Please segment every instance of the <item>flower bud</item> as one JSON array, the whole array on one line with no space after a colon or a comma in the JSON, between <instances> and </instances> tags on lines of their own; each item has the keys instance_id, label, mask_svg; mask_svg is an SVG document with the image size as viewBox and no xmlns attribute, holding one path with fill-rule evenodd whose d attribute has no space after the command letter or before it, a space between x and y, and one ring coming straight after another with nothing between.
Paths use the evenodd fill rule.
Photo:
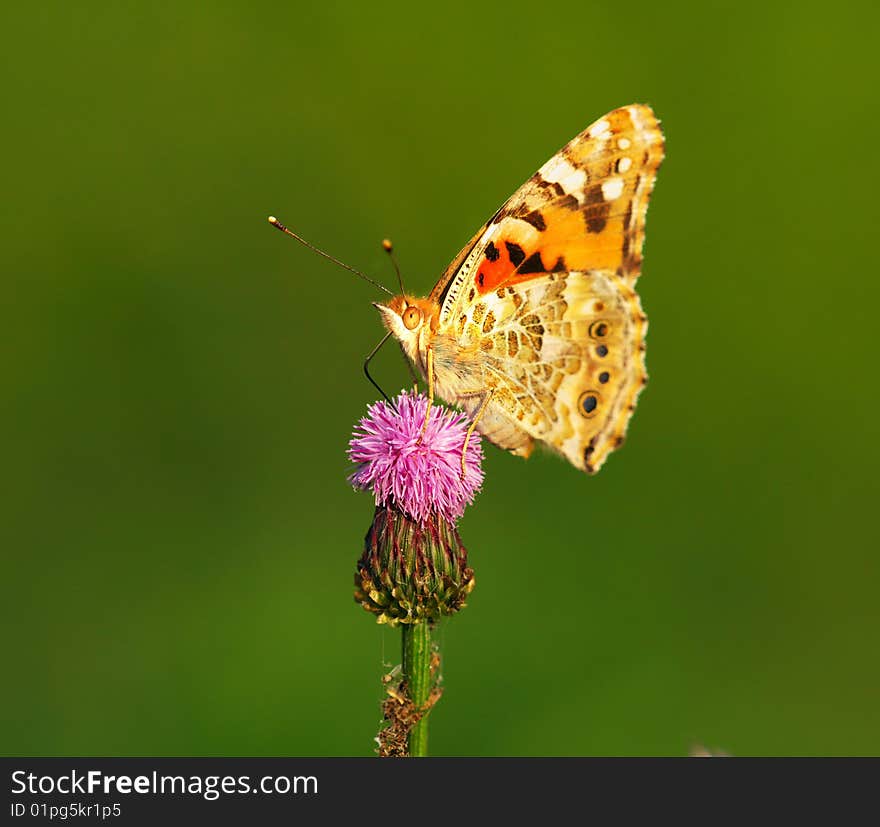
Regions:
<instances>
[{"instance_id":1,"label":"flower bud","mask_svg":"<svg viewBox=\"0 0 880 827\"><path fill-rule=\"evenodd\" d=\"M435 511L422 521L416 520L389 504L376 506L372 524L366 536L364 552L357 564L355 598L365 609L377 615L378 622L394 626L400 623L432 622L461 609L474 585L473 571L467 566L467 554L454 523Z\"/></svg>"}]
</instances>

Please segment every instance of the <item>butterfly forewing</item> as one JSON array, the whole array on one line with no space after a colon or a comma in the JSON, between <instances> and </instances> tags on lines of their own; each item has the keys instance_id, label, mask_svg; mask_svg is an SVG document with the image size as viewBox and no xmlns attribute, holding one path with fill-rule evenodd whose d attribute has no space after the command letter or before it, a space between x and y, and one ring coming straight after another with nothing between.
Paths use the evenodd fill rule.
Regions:
<instances>
[{"instance_id":1,"label":"butterfly forewing","mask_svg":"<svg viewBox=\"0 0 880 827\"><path fill-rule=\"evenodd\" d=\"M611 269L632 282L639 276L647 204L663 154L663 136L651 108L641 105L633 105L612 111L578 135L557 153L517 191L454 260L430 295L445 306L450 286L472 274L478 291L486 293L510 279L525 280L539 272L558 272L566 270ZM464 253L478 260L463 274Z\"/></svg>"}]
</instances>

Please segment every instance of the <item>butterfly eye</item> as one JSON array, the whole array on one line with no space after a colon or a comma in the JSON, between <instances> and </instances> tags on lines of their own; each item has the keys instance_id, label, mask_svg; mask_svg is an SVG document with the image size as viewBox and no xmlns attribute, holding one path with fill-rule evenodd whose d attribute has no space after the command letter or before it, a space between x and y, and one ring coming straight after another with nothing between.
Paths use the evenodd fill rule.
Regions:
<instances>
[{"instance_id":1,"label":"butterfly eye","mask_svg":"<svg viewBox=\"0 0 880 827\"><path fill-rule=\"evenodd\" d=\"M420 309L414 306L410 306L402 313L402 319L405 327L409 330L413 330L418 327L421 322L422 316Z\"/></svg>"}]
</instances>

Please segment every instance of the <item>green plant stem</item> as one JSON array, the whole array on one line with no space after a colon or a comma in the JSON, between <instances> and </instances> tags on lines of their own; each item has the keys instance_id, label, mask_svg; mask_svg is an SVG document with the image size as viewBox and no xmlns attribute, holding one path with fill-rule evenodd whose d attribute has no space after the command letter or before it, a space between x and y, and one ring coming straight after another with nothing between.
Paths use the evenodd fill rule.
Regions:
<instances>
[{"instance_id":1,"label":"green plant stem","mask_svg":"<svg viewBox=\"0 0 880 827\"><path fill-rule=\"evenodd\" d=\"M431 692L431 637L429 625L426 621L409 624L401 624L402 632L402 664L403 676L410 699L418 709L424 706ZM427 757L428 729L428 716L427 712L409 733L409 756L414 757Z\"/></svg>"}]
</instances>

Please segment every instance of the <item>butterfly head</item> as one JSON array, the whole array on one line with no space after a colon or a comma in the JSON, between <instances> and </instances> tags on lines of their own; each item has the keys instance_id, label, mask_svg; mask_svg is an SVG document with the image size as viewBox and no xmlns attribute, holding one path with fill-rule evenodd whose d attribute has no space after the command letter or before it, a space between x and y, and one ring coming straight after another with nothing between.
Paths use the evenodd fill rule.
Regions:
<instances>
[{"instance_id":1,"label":"butterfly head","mask_svg":"<svg viewBox=\"0 0 880 827\"><path fill-rule=\"evenodd\" d=\"M405 352L413 361L417 361L417 354L437 327L438 315L436 304L428 299L420 299L403 295L396 295L386 303L373 303L380 312L384 326L402 345Z\"/></svg>"}]
</instances>

